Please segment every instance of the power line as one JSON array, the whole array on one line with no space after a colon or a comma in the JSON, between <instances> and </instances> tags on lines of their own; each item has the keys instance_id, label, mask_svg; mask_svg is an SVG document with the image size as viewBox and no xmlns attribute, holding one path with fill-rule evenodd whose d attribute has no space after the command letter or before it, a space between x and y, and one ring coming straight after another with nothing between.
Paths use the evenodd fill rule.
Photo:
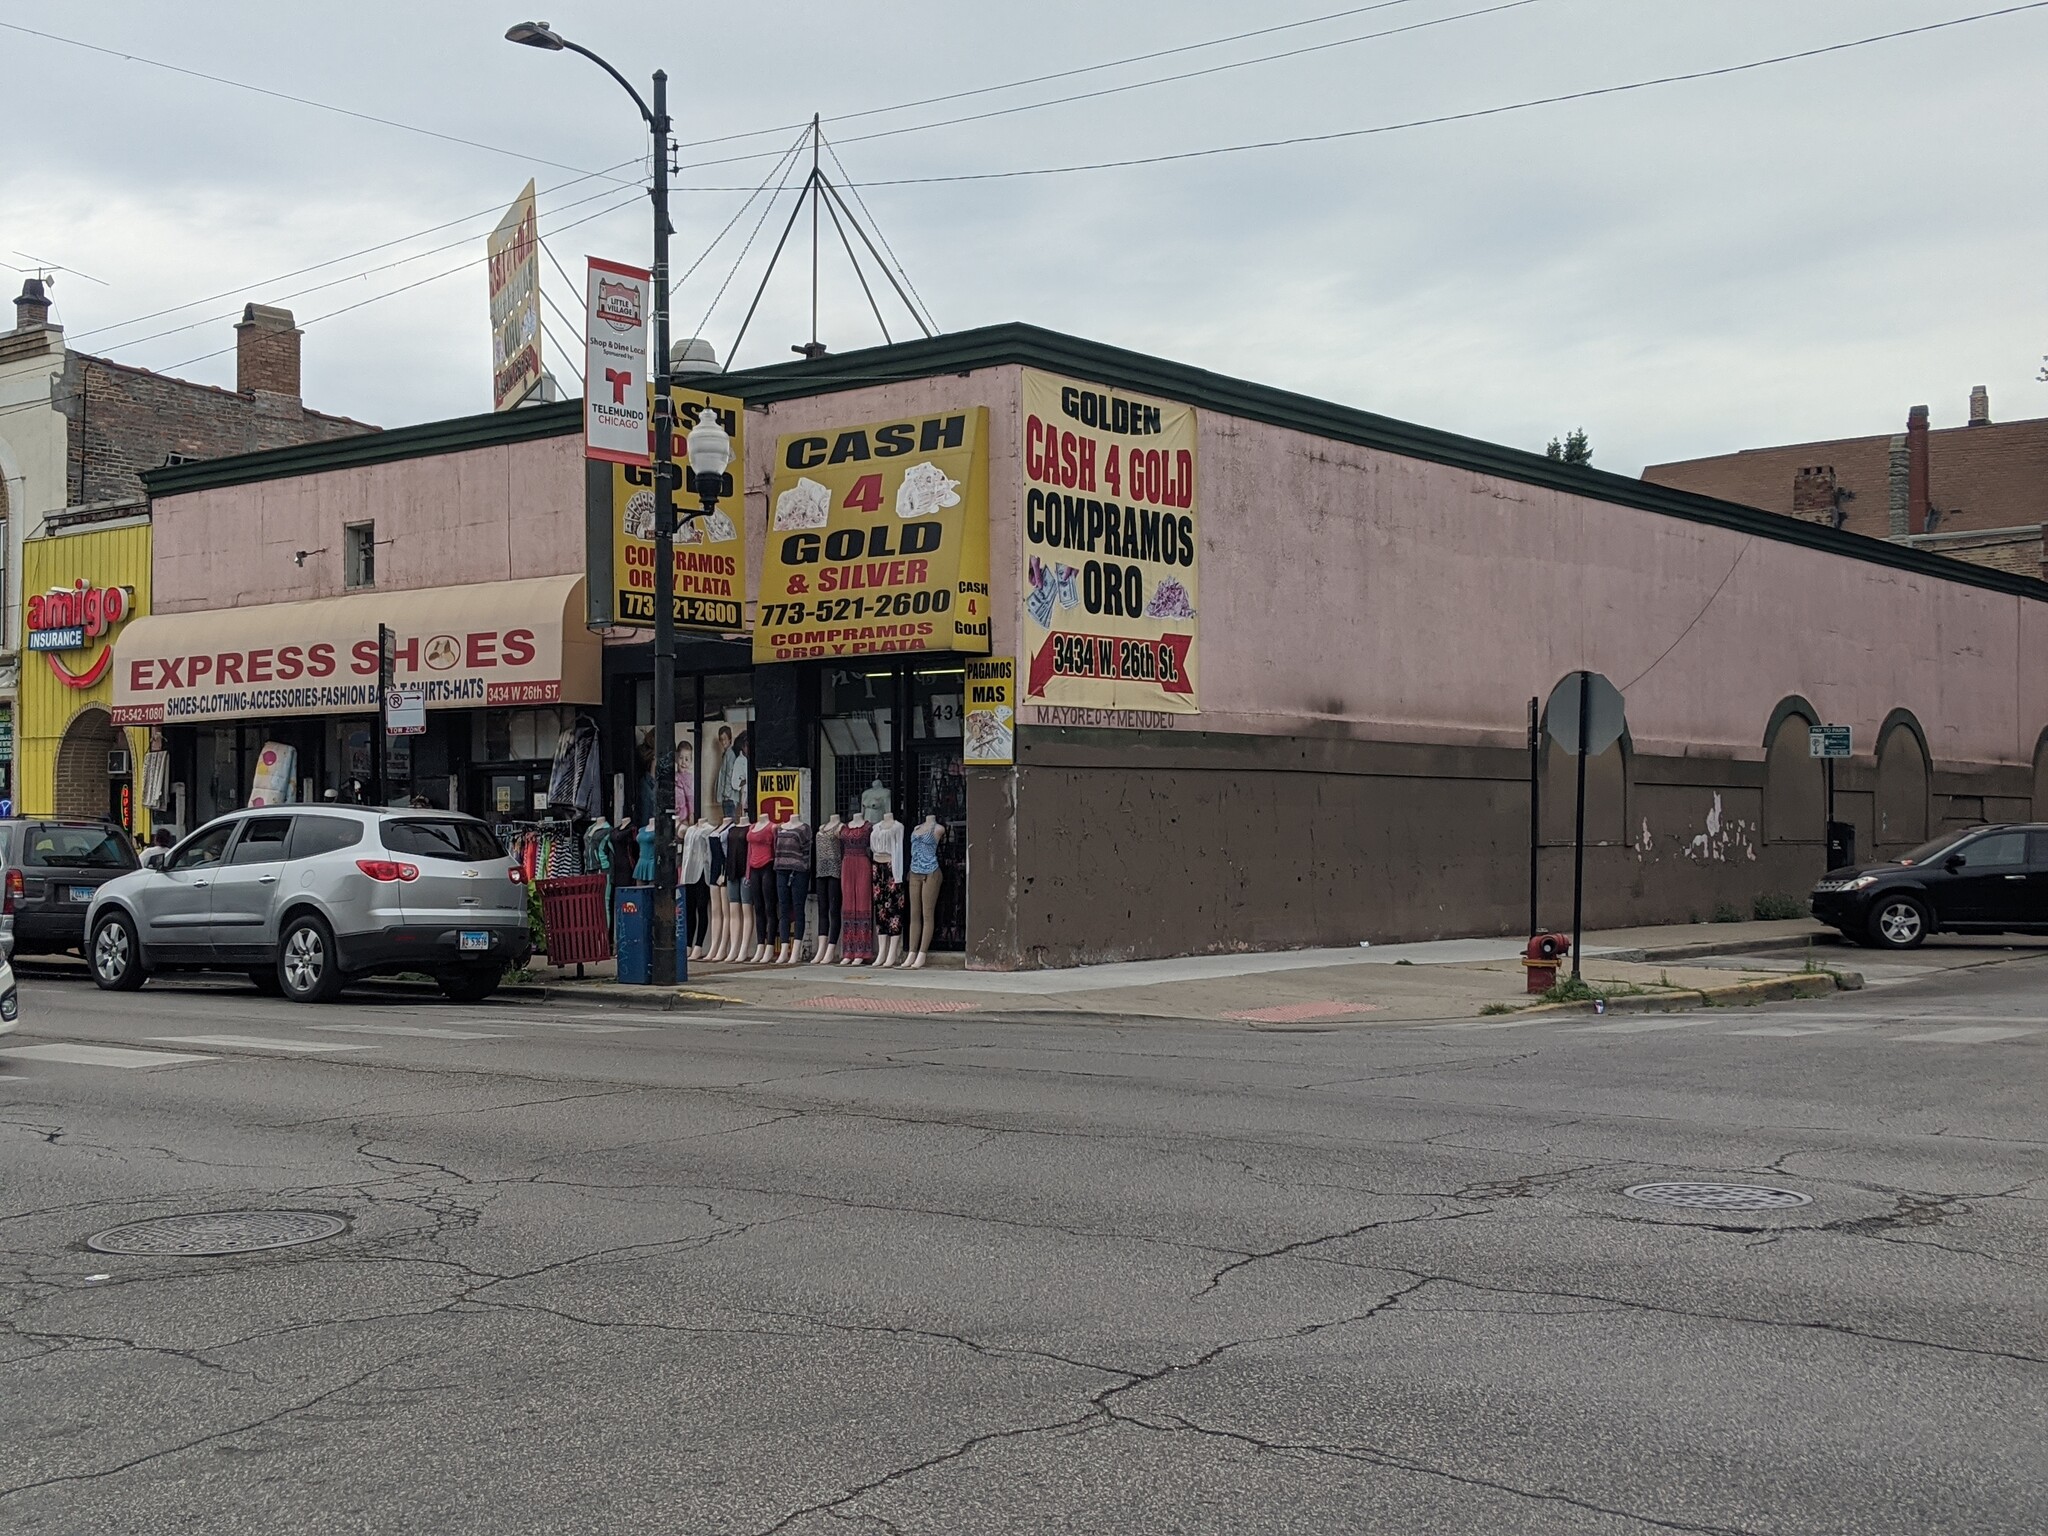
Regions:
<instances>
[{"instance_id":1,"label":"power line","mask_svg":"<svg viewBox=\"0 0 2048 1536\"><path fill-rule=\"evenodd\" d=\"M473 234L380 265L354 272L297 290L272 296L278 300L293 299L375 275L472 242L476 238ZM234 318L239 311L229 311L114 344L108 351L126 350L160 338ZM548 210L552 215L616 194L615 186Z\"/></svg>"},{"instance_id":2,"label":"power line","mask_svg":"<svg viewBox=\"0 0 2048 1536\"><path fill-rule=\"evenodd\" d=\"M472 259L414 281L299 322L301 328L307 327L487 263L486 256ZM636 192L617 203L550 231L556 235L617 212L637 201L640 194ZM237 349L231 344L153 371L165 374Z\"/></svg>"},{"instance_id":3,"label":"power line","mask_svg":"<svg viewBox=\"0 0 2048 1536\"><path fill-rule=\"evenodd\" d=\"M443 141L587 175L603 175L607 172L591 172L581 167L530 156L503 146L474 140L214 74L10 22L0 21L0 28L213 83L387 127L431 137Z\"/></svg>"},{"instance_id":4,"label":"power line","mask_svg":"<svg viewBox=\"0 0 2048 1536\"><path fill-rule=\"evenodd\" d=\"M1464 20L1487 16L1536 4L1541 0L1505 0L1498 4L1402 26L1171 75L957 117L887 129L843 139L839 142L852 144L966 124L1120 94L1157 85L1170 84L1261 64L1325 51L1358 43L1401 35ZM762 157L759 153L685 164L684 169L739 162Z\"/></svg>"},{"instance_id":5,"label":"power line","mask_svg":"<svg viewBox=\"0 0 2048 1536\"><path fill-rule=\"evenodd\" d=\"M930 330L936 332L939 328L926 303L910 278L906 268L889 243L879 221L868 207L830 140L824 139L825 147L846 186L850 189L861 209L911 296L921 310Z\"/></svg>"},{"instance_id":6,"label":"power line","mask_svg":"<svg viewBox=\"0 0 2048 1536\"><path fill-rule=\"evenodd\" d=\"M1292 30L1411 3L1415 0L1380 0L1374 3L1282 24L1274 25L1108 61L892 105L843 114L827 120L842 123L878 115L1004 91L1108 70L1151 60L1221 46L1279 32ZM680 143L677 148L705 147L762 135L810 127L807 122Z\"/></svg>"},{"instance_id":7,"label":"power line","mask_svg":"<svg viewBox=\"0 0 2048 1536\"><path fill-rule=\"evenodd\" d=\"M1173 162L1305 144L1337 141L1495 116L1528 109L1621 94L1669 84L1727 76L2048 7L2048 0L2030 0L2024 4L1740 63L1401 122L1321 134L1299 136L1114 160L1000 171L867 180L865 186L903 186L1048 176Z\"/></svg>"},{"instance_id":8,"label":"power line","mask_svg":"<svg viewBox=\"0 0 2048 1536\"><path fill-rule=\"evenodd\" d=\"M483 217L502 213L501 205L493 206L349 253L270 277L240 284L215 294L76 333L69 339L75 341L151 320L284 281L367 255ZM544 196L636 162L642 157L636 156L599 172L590 173L541 189L537 196Z\"/></svg>"}]
</instances>

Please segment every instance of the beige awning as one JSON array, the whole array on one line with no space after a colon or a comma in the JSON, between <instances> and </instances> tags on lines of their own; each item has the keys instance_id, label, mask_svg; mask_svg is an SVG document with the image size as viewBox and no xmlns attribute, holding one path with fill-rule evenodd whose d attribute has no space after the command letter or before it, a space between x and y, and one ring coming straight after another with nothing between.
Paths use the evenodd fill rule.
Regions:
<instances>
[{"instance_id":1,"label":"beige awning","mask_svg":"<svg viewBox=\"0 0 2048 1536\"><path fill-rule=\"evenodd\" d=\"M368 592L302 602L144 617L128 623L115 637L114 721L123 724L174 724L223 719L374 712L376 704L378 626L396 632L395 682L422 689L429 710L599 702L602 647L585 625L584 578L571 575L408 591Z\"/></svg>"}]
</instances>

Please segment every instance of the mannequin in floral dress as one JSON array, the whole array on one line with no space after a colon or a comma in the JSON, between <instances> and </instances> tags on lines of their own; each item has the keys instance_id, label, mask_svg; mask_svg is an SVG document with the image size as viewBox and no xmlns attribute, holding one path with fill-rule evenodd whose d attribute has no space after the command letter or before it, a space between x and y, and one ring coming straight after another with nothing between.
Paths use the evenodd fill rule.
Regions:
<instances>
[{"instance_id":1,"label":"mannequin in floral dress","mask_svg":"<svg viewBox=\"0 0 2048 1536\"><path fill-rule=\"evenodd\" d=\"M864 965L872 962L876 954L876 939L873 912L873 872L870 843L872 829L863 818L857 816L844 826L840 836L842 920L841 929L843 965Z\"/></svg>"}]
</instances>

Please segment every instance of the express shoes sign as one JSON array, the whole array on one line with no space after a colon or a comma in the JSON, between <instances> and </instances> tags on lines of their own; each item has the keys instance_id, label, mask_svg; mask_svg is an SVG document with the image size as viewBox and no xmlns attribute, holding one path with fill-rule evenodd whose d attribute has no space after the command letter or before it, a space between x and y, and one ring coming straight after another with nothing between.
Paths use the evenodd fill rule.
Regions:
<instances>
[{"instance_id":1,"label":"express shoes sign","mask_svg":"<svg viewBox=\"0 0 2048 1536\"><path fill-rule=\"evenodd\" d=\"M110 635L116 626L134 615L137 603L132 589L124 587L98 587L81 578L72 587L28 596L26 619L29 649L45 653L53 674L66 686L83 689L96 685L106 674L114 657L111 646L103 646L94 660L82 670L74 671L59 654L83 650Z\"/></svg>"}]
</instances>

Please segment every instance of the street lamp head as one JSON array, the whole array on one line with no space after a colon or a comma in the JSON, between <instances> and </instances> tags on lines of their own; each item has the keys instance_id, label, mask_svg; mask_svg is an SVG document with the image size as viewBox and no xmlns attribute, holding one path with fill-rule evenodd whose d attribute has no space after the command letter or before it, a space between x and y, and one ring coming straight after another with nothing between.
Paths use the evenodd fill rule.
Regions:
<instances>
[{"instance_id":1,"label":"street lamp head","mask_svg":"<svg viewBox=\"0 0 2048 1536\"><path fill-rule=\"evenodd\" d=\"M564 42L551 28L550 22L522 22L509 28L505 35L508 41L551 51L561 51L565 46Z\"/></svg>"},{"instance_id":2,"label":"street lamp head","mask_svg":"<svg viewBox=\"0 0 2048 1536\"><path fill-rule=\"evenodd\" d=\"M725 473L733 457L732 440L723 429L713 411L707 409L700 414L698 421L686 438L689 466L696 477L719 477Z\"/></svg>"}]
</instances>

